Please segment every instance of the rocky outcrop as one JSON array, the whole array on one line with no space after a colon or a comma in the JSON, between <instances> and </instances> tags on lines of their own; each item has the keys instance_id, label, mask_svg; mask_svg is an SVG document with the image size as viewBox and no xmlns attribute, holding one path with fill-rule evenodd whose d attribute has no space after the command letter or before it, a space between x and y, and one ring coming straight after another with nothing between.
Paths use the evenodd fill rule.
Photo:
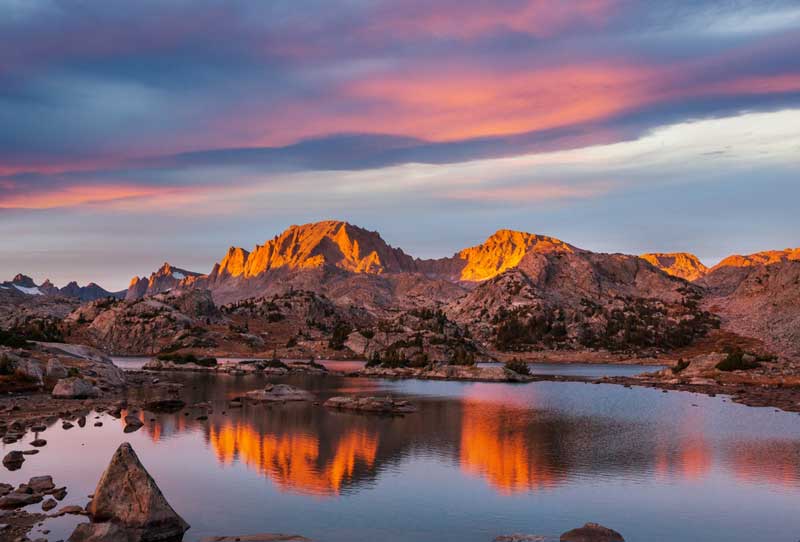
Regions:
<instances>
[{"instance_id":1,"label":"rocky outcrop","mask_svg":"<svg viewBox=\"0 0 800 542\"><path fill-rule=\"evenodd\" d=\"M313 400L313 396L310 392L285 384L267 384L263 389L251 391L246 393L246 397L250 400L261 402L279 402L308 401Z\"/></svg>"},{"instance_id":2,"label":"rocky outcrop","mask_svg":"<svg viewBox=\"0 0 800 542\"><path fill-rule=\"evenodd\" d=\"M98 484L88 510L91 520L90 524L79 525L70 537L69 542L111 540L126 540L130 542L140 542L180 540L189 526L172 508L129 444L124 442L117 450Z\"/></svg>"},{"instance_id":3,"label":"rocky outcrop","mask_svg":"<svg viewBox=\"0 0 800 542\"><path fill-rule=\"evenodd\" d=\"M397 368L377 366L367 366L359 373L364 376L388 378L408 378L438 380L453 380L499 382L527 382L533 380L530 376L517 373L503 366L489 366L485 367L457 365L433 364L422 368L406 367Z\"/></svg>"},{"instance_id":4,"label":"rocky outcrop","mask_svg":"<svg viewBox=\"0 0 800 542\"><path fill-rule=\"evenodd\" d=\"M107 352L117 354L153 354L166 349L172 351L182 348L216 346L215 338L206 332L203 326L218 322L221 316L207 290L190 290L173 294L161 294L135 301L98 301L81 306L65 318L64 325L65 331L71 341L89 343Z\"/></svg>"},{"instance_id":5,"label":"rocky outcrop","mask_svg":"<svg viewBox=\"0 0 800 542\"><path fill-rule=\"evenodd\" d=\"M60 399L82 399L96 397L99 395L99 391L90 381L76 377L71 377L59 380L56 384L52 392L53 398Z\"/></svg>"},{"instance_id":6,"label":"rocky outcrop","mask_svg":"<svg viewBox=\"0 0 800 542\"><path fill-rule=\"evenodd\" d=\"M130 301L165 292L173 289L178 288L182 285L191 285L196 278L202 274L171 266L169 263L165 262L160 268L151 274L149 278L145 277L134 277L131 281L127 291L125 295L125 299Z\"/></svg>"},{"instance_id":7,"label":"rocky outcrop","mask_svg":"<svg viewBox=\"0 0 800 542\"><path fill-rule=\"evenodd\" d=\"M324 403L325 407L342 410L351 410L355 411L388 414L402 414L414 412L418 409L408 401L394 399L390 397L354 397L339 396L331 398Z\"/></svg>"},{"instance_id":8,"label":"rocky outcrop","mask_svg":"<svg viewBox=\"0 0 800 542\"><path fill-rule=\"evenodd\" d=\"M736 334L761 340L769 351L789 359L800 360L800 309L797 301L800 297L800 249L788 249L783 251L771 251L742 256L734 256L727 258L712 268L706 277L699 281L708 291L703 306L721 316L723 329Z\"/></svg>"},{"instance_id":9,"label":"rocky outcrop","mask_svg":"<svg viewBox=\"0 0 800 542\"><path fill-rule=\"evenodd\" d=\"M703 277L708 273L708 269L695 255L688 253L644 253L640 257L670 275L685 279L691 282L699 279Z\"/></svg>"},{"instance_id":10,"label":"rocky outcrop","mask_svg":"<svg viewBox=\"0 0 800 542\"><path fill-rule=\"evenodd\" d=\"M586 523L583 527L577 528L564 533L560 536L560 542L624 542L622 535L614 530L595 523Z\"/></svg>"},{"instance_id":11,"label":"rocky outcrop","mask_svg":"<svg viewBox=\"0 0 800 542\"><path fill-rule=\"evenodd\" d=\"M603 526L596 523L587 523L583 526L569 531L562 534L558 540L561 542L624 542L624 538L618 532ZM547 535L527 534L500 535L494 539L494 542L549 542L556 539Z\"/></svg>"}]
</instances>

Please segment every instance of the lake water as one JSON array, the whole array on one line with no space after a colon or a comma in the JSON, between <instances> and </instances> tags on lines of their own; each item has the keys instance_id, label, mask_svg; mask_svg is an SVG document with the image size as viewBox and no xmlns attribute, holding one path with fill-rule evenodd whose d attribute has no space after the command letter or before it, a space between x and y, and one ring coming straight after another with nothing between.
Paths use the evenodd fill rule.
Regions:
<instances>
[{"instance_id":1,"label":"lake water","mask_svg":"<svg viewBox=\"0 0 800 542\"><path fill-rule=\"evenodd\" d=\"M144 428L124 435L121 421L102 415L103 427L93 427L94 415L85 428L62 429L58 423L40 435L49 442L37 456L29 456L20 471L5 471L0 481L18 484L35 475L52 474L57 485L66 485L70 492L62 504L85 504L119 442L129 441L174 508L193 526L184 539L195 542L205 536L284 532L329 542L406 541L489 542L500 534L523 533L555 535L592 520L619 530L628 542L798 542L800 532L800 415L733 404L724 398L603 384L555 382L519 384L378 380L329 376L296 376L268 379L262 376L182 374L187 401L211 400L215 410L208 420L195 420L199 412L143 415ZM312 391L320 401L339 394L394 395L413 401L420 411L400 418L331 411L311 403L229 409L226 402L269 381L289 383ZM50 541L66 538L79 518L67 517L45 523ZM19 443L2 447L3 452L28 447Z\"/></svg>"}]
</instances>

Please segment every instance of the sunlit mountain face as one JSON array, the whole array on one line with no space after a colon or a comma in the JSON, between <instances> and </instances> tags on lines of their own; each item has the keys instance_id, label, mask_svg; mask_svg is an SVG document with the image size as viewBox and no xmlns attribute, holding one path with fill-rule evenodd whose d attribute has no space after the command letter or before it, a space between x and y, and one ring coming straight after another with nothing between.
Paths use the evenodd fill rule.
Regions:
<instances>
[{"instance_id":1,"label":"sunlit mountain face","mask_svg":"<svg viewBox=\"0 0 800 542\"><path fill-rule=\"evenodd\" d=\"M261 247L258 265L278 265L264 241L291 225L337 217L385 233L388 242L424 258L451 255L502 228L557 236L589 250L668 254L692 252L710 266L729 254L795 246L799 219L794 209L800 118L800 10L793 0L763 2L578 0L565 5L541 0L380 1L323 5L313 0L239 1L228 4L142 1L112 8L99 0L84 2L79 12L50 1L0 3L0 35L15 46L0 51L0 211L6 235L0 239L0 277L26 271L39 282L96 281L111 292L123 289L131 276L148 273L167 259L189 269L208 270L231 243ZM385 263L350 257L342 265L375 272ZM473 259L466 280L485 278L488 263Z\"/></svg>"}]
</instances>

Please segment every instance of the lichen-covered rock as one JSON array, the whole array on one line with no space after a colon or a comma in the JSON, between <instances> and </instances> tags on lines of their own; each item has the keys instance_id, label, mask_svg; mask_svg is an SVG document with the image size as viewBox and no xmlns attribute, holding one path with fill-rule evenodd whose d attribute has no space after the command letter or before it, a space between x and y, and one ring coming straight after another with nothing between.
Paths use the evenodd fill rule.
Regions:
<instances>
[{"instance_id":1,"label":"lichen-covered rock","mask_svg":"<svg viewBox=\"0 0 800 542\"><path fill-rule=\"evenodd\" d=\"M70 538L71 542L100 540L138 542L180 540L183 534L190 526L173 510L153 479L142 464L129 443L124 443L119 446L96 488L88 511L92 520L92 526L79 526ZM127 538L121 538L120 530L127 534Z\"/></svg>"},{"instance_id":2,"label":"lichen-covered rock","mask_svg":"<svg viewBox=\"0 0 800 542\"><path fill-rule=\"evenodd\" d=\"M87 380L76 377L69 377L71 378L60 379L56 384L52 392L53 398L68 399L81 399L95 397L99 395L99 391Z\"/></svg>"}]
</instances>

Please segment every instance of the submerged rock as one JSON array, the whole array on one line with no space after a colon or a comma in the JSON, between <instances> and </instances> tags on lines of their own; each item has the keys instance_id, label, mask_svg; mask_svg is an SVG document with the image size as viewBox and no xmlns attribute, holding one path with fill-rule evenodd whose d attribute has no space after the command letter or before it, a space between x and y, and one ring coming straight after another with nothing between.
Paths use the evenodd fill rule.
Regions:
<instances>
[{"instance_id":1,"label":"submerged rock","mask_svg":"<svg viewBox=\"0 0 800 542\"><path fill-rule=\"evenodd\" d=\"M142 464L129 443L123 443L118 448L98 484L88 510L92 523L78 526L70 538L70 542L105 541L147 542L180 540L189 526L171 507L152 478Z\"/></svg>"},{"instance_id":2,"label":"submerged rock","mask_svg":"<svg viewBox=\"0 0 800 542\"><path fill-rule=\"evenodd\" d=\"M38 476L36 477L32 477L27 484L34 492L41 493L47 492L55 489L55 485L51 476Z\"/></svg>"},{"instance_id":3,"label":"submerged rock","mask_svg":"<svg viewBox=\"0 0 800 542\"><path fill-rule=\"evenodd\" d=\"M582 527L571 530L561 535L560 542L624 542L624 539L620 533L596 523L587 523Z\"/></svg>"},{"instance_id":4,"label":"submerged rock","mask_svg":"<svg viewBox=\"0 0 800 542\"><path fill-rule=\"evenodd\" d=\"M41 494L24 492L16 490L0 498L0 509L14 509L40 502L44 499Z\"/></svg>"},{"instance_id":5,"label":"submerged rock","mask_svg":"<svg viewBox=\"0 0 800 542\"><path fill-rule=\"evenodd\" d=\"M396 400L389 397L354 397L338 396L325 401L324 406L331 408L382 413L401 414L417 411L416 407L407 401L401 400Z\"/></svg>"},{"instance_id":6,"label":"submerged rock","mask_svg":"<svg viewBox=\"0 0 800 542\"><path fill-rule=\"evenodd\" d=\"M309 401L314 398L310 392L285 384L267 384L264 389L251 391L246 394L248 399L264 402L304 401Z\"/></svg>"},{"instance_id":7,"label":"submerged rock","mask_svg":"<svg viewBox=\"0 0 800 542\"><path fill-rule=\"evenodd\" d=\"M97 389L87 380L76 377L71 377L58 380L52 392L53 398L70 399L81 399L95 397L99 394Z\"/></svg>"}]
</instances>

